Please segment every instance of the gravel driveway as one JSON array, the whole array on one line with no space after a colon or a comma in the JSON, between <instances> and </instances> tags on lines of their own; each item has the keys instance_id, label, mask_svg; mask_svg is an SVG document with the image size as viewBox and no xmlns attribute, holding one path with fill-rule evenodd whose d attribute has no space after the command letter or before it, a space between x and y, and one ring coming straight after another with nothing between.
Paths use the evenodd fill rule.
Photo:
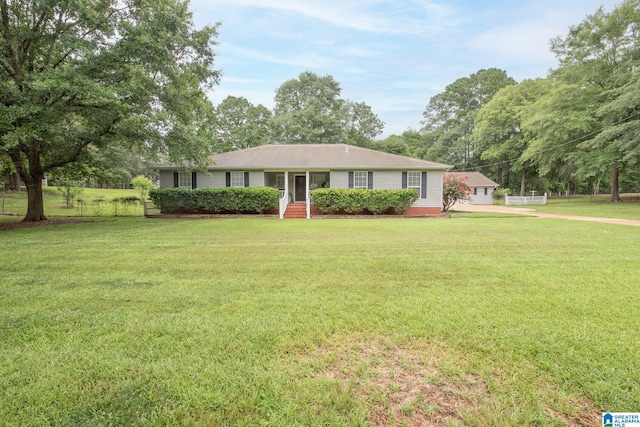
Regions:
<instances>
[{"instance_id":1,"label":"gravel driveway","mask_svg":"<svg viewBox=\"0 0 640 427\"><path fill-rule=\"evenodd\" d=\"M451 210L461 212L488 212L512 214L527 215L542 218L549 218L560 219L595 222L611 224L636 226L640 228L640 221L624 219L599 217L581 216L539 212L529 208L495 205L478 205L464 204L456 203Z\"/></svg>"}]
</instances>

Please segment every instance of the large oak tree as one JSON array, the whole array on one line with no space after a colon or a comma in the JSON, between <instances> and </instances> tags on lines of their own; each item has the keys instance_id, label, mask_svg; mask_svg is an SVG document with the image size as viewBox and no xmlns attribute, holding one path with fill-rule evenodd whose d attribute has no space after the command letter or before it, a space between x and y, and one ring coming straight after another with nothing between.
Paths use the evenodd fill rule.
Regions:
<instances>
[{"instance_id":1,"label":"large oak tree","mask_svg":"<svg viewBox=\"0 0 640 427\"><path fill-rule=\"evenodd\" d=\"M556 78L575 88L573 92L577 95L573 103L586 106L580 110L584 116L583 121L592 120L598 123L599 130L589 133L578 147L586 153L591 168L608 168L611 172L611 202L620 201L618 186L618 176L621 169L640 165L640 73L640 0L626 0L609 14L601 8L578 25L571 28L567 36L552 40L552 51L557 55L561 65L555 74Z\"/></svg>"},{"instance_id":2,"label":"large oak tree","mask_svg":"<svg viewBox=\"0 0 640 427\"><path fill-rule=\"evenodd\" d=\"M431 160L453 165L457 168L465 169L476 165L478 156L474 151L472 136L476 116L481 108L502 88L516 83L505 71L494 68L480 70L468 77L460 78L446 87L445 91L431 98L423 114L422 131L427 149L424 155Z\"/></svg>"},{"instance_id":3,"label":"large oak tree","mask_svg":"<svg viewBox=\"0 0 640 427\"><path fill-rule=\"evenodd\" d=\"M550 90L551 83L547 80L539 79L537 80L526 80L516 85L509 85L500 90L484 107L480 109L476 117L473 139L477 154L491 166L486 168L491 171L493 176L498 178L500 184L504 187L506 179L509 175L516 173L520 175L520 195L525 197L527 173L531 163L523 155L532 138L529 132L524 128L523 123L531 106Z\"/></svg>"},{"instance_id":4,"label":"large oak tree","mask_svg":"<svg viewBox=\"0 0 640 427\"><path fill-rule=\"evenodd\" d=\"M341 90L339 83L330 75L320 76L308 71L300 74L298 78L289 80L282 84L276 91L272 125L274 136L277 142L289 144L336 143L347 143L360 146L367 145L371 140L382 132L384 124L365 103L352 101L340 98Z\"/></svg>"},{"instance_id":5,"label":"large oak tree","mask_svg":"<svg viewBox=\"0 0 640 427\"><path fill-rule=\"evenodd\" d=\"M137 147L161 156L167 161L193 160L197 164L205 162L209 153L211 106L203 91L217 83L218 73L213 68L216 25L195 29L187 0L0 0L0 156L10 159L26 186L28 193L28 211L24 221L45 220L42 198L42 180L45 174L64 166L89 160L94 152L119 147Z\"/></svg>"},{"instance_id":6,"label":"large oak tree","mask_svg":"<svg viewBox=\"0 0 640 427\"><path fill-rule=\"evenodd\" d=\"M271 111L261 104L256 106L252 104L244 97L227 96L215 109L215 135L216 151L220 152L244 149L258 146L272 142L270 123L272 115Z\"/></svg>"}]
</instances>

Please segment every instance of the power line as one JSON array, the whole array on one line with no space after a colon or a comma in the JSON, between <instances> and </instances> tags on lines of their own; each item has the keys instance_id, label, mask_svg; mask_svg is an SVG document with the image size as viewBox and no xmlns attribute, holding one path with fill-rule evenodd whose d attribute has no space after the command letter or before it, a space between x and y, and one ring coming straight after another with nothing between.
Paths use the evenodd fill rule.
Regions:
<instances>
[{"instance_id":1,"label":"power line","mask_svg":"<svg viewBox=\"0 0 640 427\"><path fill-rule=\"evenodd\" d=\"M537 155L545 153L562 147L571 144L578 142L584 142L580 140L586 140L587 138L602 132L607 129L612 128L633 118L640 115L640 111L633 114L624 118L615 123L608 125L582 136L546 149L541 150L532 154L533 155ZM507 164L511 164L517 161L520 157L512 159L504 160L496 163L473 167L472 168L464 169L464 171L473 171L478 169L502 165Z\"/></svg>"}]
</instances>

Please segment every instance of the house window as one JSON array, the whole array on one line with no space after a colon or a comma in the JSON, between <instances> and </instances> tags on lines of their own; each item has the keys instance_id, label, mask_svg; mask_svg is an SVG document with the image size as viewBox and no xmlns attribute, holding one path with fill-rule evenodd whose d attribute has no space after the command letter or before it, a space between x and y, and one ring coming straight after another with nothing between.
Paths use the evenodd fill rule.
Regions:
<instances>
[{"instance_id":1,"label":"house window","mask_svg":"<svg viewBox=\"0 0 640 427\"><path fill-rule=\"evenodd\" d=\"M474 187L474 195L477 195L478 194L477 187Z\"/></svg>"},{"instance_id":2,"label":"house window","mask_svg":"<svg viewBox=\"0 0 640 427\"><path fill-rule=\"evenodd\" d=\"M192 188L192 173L188 172L180 172L178 176L178 187L183 188Z\"/></svg>"},{"instance_id":3,"label":"house window","mask_svg":"<svg viewBox=\"0 0 640 427\"><path fill-rule=\"evenodd\" d=\"M311 174L311 189L317 188L321 188L324 183L326 182L325 175L326 174L322 174L314 173L315 174Z\"/></svg>"},{"instance_id":4,"label":"house window","mask_svg":"<svg viewBox=\"0 0 640 427\"><path fill-rule=\"evenodd\" d=\"M244 172L238 171L235 171L231 172L231 187L244 187Z\"/></svg>"},{"instance_id":5,"label":"house window","mask_svg":"<svg viewBox=\"0 0 640 427\"><path fill-rule=\"evenodd\" d=\"M312 177L312 184L315 184L320 187L325 180L325 175L323 174L313 174Z\"/></svg>"},{"instance_id":6,"label":"house window","mask_svg":"<svg viewBox=\"0 0 640 427\"><path fill-rule=\"evenodd\" d=\"M368 176L368 172L364 171L355 171L354 174L354 183L353 187L356 188L362 188L367 189L368 187L368 182L367 180Z\"/></svg>"},{"instance_id":7,"label":"house window","mask_svg":"<svg viewBox=\"0 0 640 427\"><path fill-rule=\"evenodd\" d=\"M279 189L284 189L285 187L285 178L284 174L279 174L277 175L276 176L276 181L275 187Z\"/></svg>"},{"instance_id":8,"label":"house window","mask_svg":"<svg viewBox=\"0 0 640 427\"><path fill-rule=\"evenodd\" d=\"M420 194L421 190L421 172L419 171L409 171L407 174L407 188L412 188L417 189L419 194Z\"/></svg>"}]
</instances>

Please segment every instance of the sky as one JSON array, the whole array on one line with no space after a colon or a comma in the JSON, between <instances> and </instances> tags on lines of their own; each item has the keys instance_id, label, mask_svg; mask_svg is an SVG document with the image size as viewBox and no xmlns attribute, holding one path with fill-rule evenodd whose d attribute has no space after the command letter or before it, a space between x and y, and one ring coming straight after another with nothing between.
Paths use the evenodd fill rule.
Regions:
<instances>
[{"instance_id":1,"label":"sky","mask_svg":"<svg viewBox=\"0 0 640 427\"><path fill-rule=\"evenodd\" d=\"M272 0L191 0L194 21L198 27L219 23L215 68L222 73L220 83L209 95L215 106L228 96L243 97L253 104L273 109L275 92L286 81L297 78L302 72L310 71L320 76L330 75L341 85L341 98L366 103L386 125L378 140L393 134L399 135L408 129L419 130L423 113L431 97L443 92L448 84L483 69L499 68L519 82L525 79L543 78L559 64L550 49L551 38L567 36L568 30L602 7L607 11L613 10L622 0Z\"/></svg>"}]
</instances>

